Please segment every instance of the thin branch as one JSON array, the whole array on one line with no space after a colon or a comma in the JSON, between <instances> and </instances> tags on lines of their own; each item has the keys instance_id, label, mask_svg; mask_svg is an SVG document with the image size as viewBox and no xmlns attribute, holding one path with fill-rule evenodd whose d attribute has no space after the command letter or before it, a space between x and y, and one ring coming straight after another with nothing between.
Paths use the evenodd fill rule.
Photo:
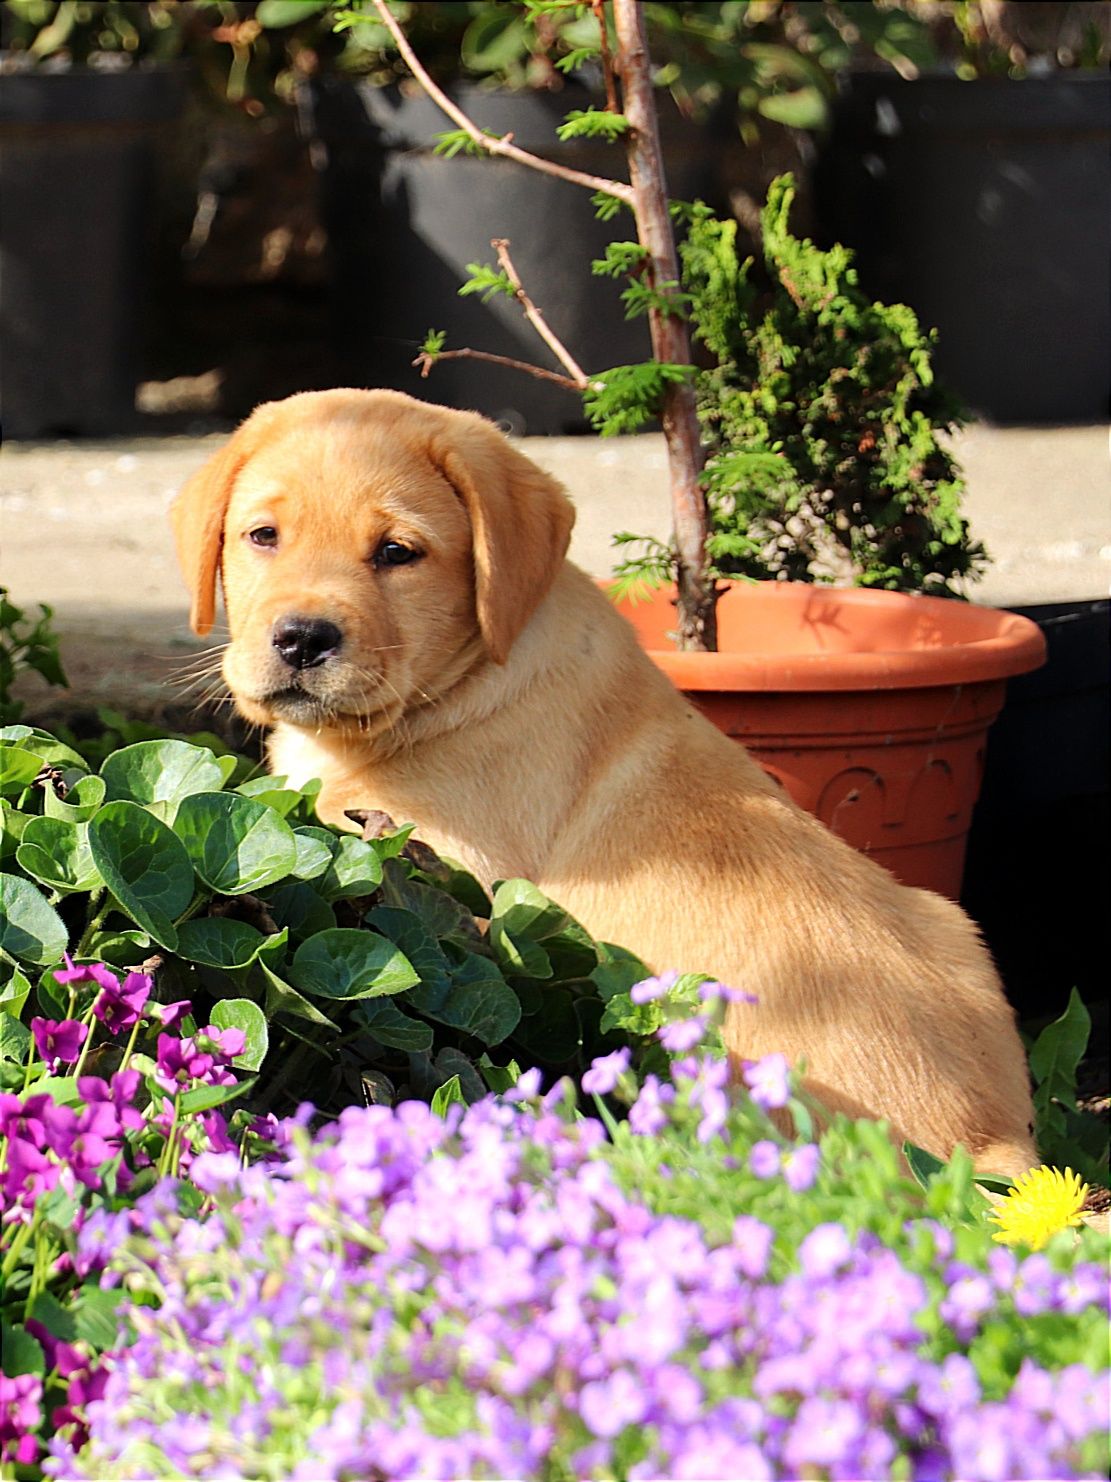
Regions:
<instances>
[{"instance_id":1,"label":"thin branch","mask_svg":"<svg viewBox=\"0 0 1111 1482\"><path fill-rule=\"evenodd\" d=\"M495 137L484 133L429 76L410 45L404 31L390 10L385 0L372 0L378 15L394 39L405 62L426 93L468 136L475 144L493 155L511 159L523 165L594 191L601 191L629 205L633 203L633 191L631 186L623 182L578 171L530 153L513 144L510 135Z\"/></svg>"},{"instance_id":2,"label":"thin branch","mask_svg":"<svg viewBox=\"0 0 1111 1482\"><path fill-rule=\"evenodd\" d=\"M606 107L608 112L619 113L620 109L617 96L614 65L609 46L605 9L605 0L591 0L591 7L599 29L600 41L600 52L606 95Z\"/></svg>"},{"instance_id":3,"label":"thin branch","mask_svg":"<svg viewBox=\"0 0 1111 1482\"><path fill-rule=\"evenodd\" d=\"M571 378L535 365L491 352L464 348L442 351L433 354L424 350L411 363L420 370L422 378L427 378L433 367L441 361L450 359L471 358L509 367L551 382L571 391L581 392L582 386Z\"/></svg>"},{"instance_id":4,"label":"thin branch","mask_svg":"<svg viewBox=\"0 0 1111 1482\"><path fill-rule=\"evenodd\" d=\"M680 649L716 649L715 585L706 570L707 500L700 480L704 460L694 388L689 379L668 386L662 398L661 419L667 448L675 524ZM668 213L666 187L642 8L636 0L614 0L613 9L625 114L630 126L626 144L639 240L649 253L651 283L660 292L680 278L671 218ZM685 319L652 306L648 314L654 357L660 363L691 364L690 340Z\"/></svg>"},{"instance_id":5,"label":"thin branch","mask_svg":"<svg viewBox=\"0 0 1111 1482\"><path fill-rule=\"evenodd\" d=\"M514 288L515 296L535 330L573 379L577 389L586 390L591 384L590 379L548 325L541 312L530 299L512 262L508 250L510 244L508 239L493 239L491 243L497 253L498 260Z\"/></svg>"}]
</instances>

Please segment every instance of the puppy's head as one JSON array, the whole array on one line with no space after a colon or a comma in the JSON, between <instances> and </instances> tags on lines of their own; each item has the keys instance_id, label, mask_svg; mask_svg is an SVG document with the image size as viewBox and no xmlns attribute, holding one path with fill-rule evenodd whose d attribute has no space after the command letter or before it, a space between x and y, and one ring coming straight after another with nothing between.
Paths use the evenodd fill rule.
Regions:
<instances>
[{"instance_id":1,"label":"puppy's head","mask_svg":"<svg viewBox=\"0 0 1111 1482\"><path fill-rule=\"evenodd\" d=\"M390 722L442 690L484 653L500 665L549 588L567 552L573 509L557 484L512 447L496 427L477 415L438 408L394 392L345 390L302 394L260 407L185 487L171 510L179 558L192 594L192 625L202 635L212 627L217 576L222 575L231 639L224 657L224 675L244 715L254 722L361 728Z\"/></svg>"}]
</instances>

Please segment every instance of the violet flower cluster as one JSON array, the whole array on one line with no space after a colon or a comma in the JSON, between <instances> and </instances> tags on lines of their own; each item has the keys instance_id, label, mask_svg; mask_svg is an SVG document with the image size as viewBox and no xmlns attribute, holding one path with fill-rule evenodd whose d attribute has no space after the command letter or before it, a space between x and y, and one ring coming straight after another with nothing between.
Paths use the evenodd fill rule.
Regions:
<instances>
[{"instance_id":1,"label":"violet flower cluster","mask_svg":"<svg viewBox=\"0 0 1111 1482\"><path fill-rule=\"evenodd\" d=\"M99 1279L107 1252L76 1254L73 1244L94 1209L114 1209L127 1224L131 1194L168 1172L185 1172L199 1151L239 1152L222 1114L212 1106L190 1113L184 1097L201 1087L234 1089L237 1083L230 1064L244 1048L243 1030L212 1026L182 1038L190 1003L155 1004L150 975L132 972L123 979L102 964L75 965L68 959L54 977L69 993L69 1013L60 1020L32 1018L21 1092L0 1092L0 1268L5 1339L0 1388L0 1465L32 1466L40 1455L42 1437L61 1427L80 1445L85 1405L100 1394L108 1374L99 1361L105 1327L95 1321ZM141 1030L157 1043L153 1057L135 1053ZM252 1128L260 1146L269 1146L270 1121ZM99 1033L101 1042L96 1057L88 1055Z\"/></svg>"},{"instance_id":2,"label":"violet flower cluster","mask_svg":"<svg viewBox=\"0 0 1111 1482\"><path fill-rule=\"evenodd\" d=\"M1108 1318L1104 1270L1065 1243L1026 1259L993 1246L986 1229L951 1231L918 1213L895 1243L815 1213L837 1207L837 1172L815 1148L805 1192L795 1192L781 1169L759 1182L761 1216L735 1207L735 1191L751 1178L732 1139L734 1112L716 1128L720 1071L694 1058L648 1092L648 1107L612 1142L600 1122L579 1115L565 1083L542 1097L531 1073L510 1099L489 1099L439 1118L422 1104L351 1109L314 1137L296 1127L285 1164L243 1168L231 1153L199 1154L190 1175L213 1202L206 1219L179 1212L179 1188L167 1180L142 1200L128 1222L107 1212L93 1216L80 1236L83 1258L103 1258L131 1296L135 1339L112 1355L103 1395L88 1405L85 1447L56 1438L45 1471L58 1478L458 1478L931 1478L1002 1479L1099 1476L1105 1463L1109 1373L1091 1361L1091 1326ZM707 1221L668 1207L685 1153L717 1170L702 1187ZM619 1088L628 1064L620 1053L594 1065L594 1095ZM753 1075L757 1092L779 1098L776 1064ZM641 1191L635 1169L652 1164L659 1175Z\"/></svg>"}]
</instances>

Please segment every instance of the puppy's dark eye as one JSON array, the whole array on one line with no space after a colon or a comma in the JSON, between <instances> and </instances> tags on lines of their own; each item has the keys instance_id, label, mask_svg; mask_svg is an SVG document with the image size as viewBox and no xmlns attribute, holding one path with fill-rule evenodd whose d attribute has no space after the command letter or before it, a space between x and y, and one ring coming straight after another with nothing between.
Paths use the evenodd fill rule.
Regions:
<instances>
[{"instance_id":1,"label":"puppy's dark eye","mask_svg":"<svg viewBox=\"0 0 1111 1482\"><path fill-rule=\"evenodd\" d=\"M372 558L373 565L378 568L400 566L409 564L421 558L422 553L397 541L391 540L385 540L377 548Z\"/></svg>"},{"instance_id":2,"label":"puppy's dark eye","mask_svg":"<svg viewBox=\"0 0 1111 1482\"><path fill-rule=\"evenodd\" d=\"M252 544L260 547L269 548L276 547L278 543L278 532L276 528L271 526L263 526L251 530L248 537Z\"/></svg>"}]
</instances>

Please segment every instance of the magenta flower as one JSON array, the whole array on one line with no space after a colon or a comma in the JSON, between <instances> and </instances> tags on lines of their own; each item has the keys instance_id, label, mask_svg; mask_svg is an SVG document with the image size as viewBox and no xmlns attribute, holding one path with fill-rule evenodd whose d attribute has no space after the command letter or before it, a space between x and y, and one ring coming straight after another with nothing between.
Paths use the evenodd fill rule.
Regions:
<instances>
[{"instance_id":1,"label":"magenta flower","mask_svg":"<svg viewBox=\"0 0 1111 1482\"><path fill-rule=\"evenodd\" d=\"M85 982L95 982L105 989L119 988L118 977L107 967L99 963L75 965L68 953L63 953L67 968L60 970L55 970L53 975L59 984L68 985Z\"/></svg>"},{"instance_id":2,"label":"magenta flower","mask_svg":"<svg viewBox=\"0 0 1111 1482\"><path fill-rule=\"evenodd\" d=\"M78 1089L88 1108L107 1104L115 1110L120 1126L127 1130L140 1130L144 1125L144 1118L134 1103L141 1081L140 1073L133 1069L117 1072L108 1082L98 1076L83 1076L78 1078Z\"/></svg>"},{"instance_id":3,"label":"magenta flower","mask_svg":"<svg viewBox=\"0 0 1111 1482\"><path fill-rule=\"evenodd\" d=\"M94 1014L114 1037L124 1030L130 1030L138 1021L152 989L152 980L150 975L132 972L128 974L122 986L115 980L108 986L103 987L93 1006Z\"/></svg>"},{"instance_id":4,"label":"magenta flower","mask_svg":"<svg viewBox=\"0 0 1111 1482\"><path fill-rule=\"evenodd\" d=\"M31 1204L55 1186L60 1175L59 1165L32 1143L21 1137L9 1137L7 1145L7 1164L3 1177L3 1192L6 1203L12 1205L17 1203Z\"/></svg>"},{"instance_id":5,"label":"magenta flower","mask_svg":"<svg viewBox=\"0 0 1111 1482\"><path fill-rule=\"evenodd\" d=\"M41 1402L42 1394L42 1381L37 1375L25 1374L11 1378L0 1373L0 1461L27 1466L33 1465L38 1456L39 1446L35 1434L42 1420Z\"/></svg>"},{"instance_id":6,"label":"magenta flower","mask_svg":"<svg viewBox=\"0 0 1111 1482\"><path fill-rule=\"evenodd\" d=\"M158 1038L157 1063L154 1079L171 1094L196 1082L211 1085L234 1085L236 1078L230 1070L218 1065L213 1054L201 1049L193 1036L181 1039L161 1033ZM225 1042L230 1045L237 1043L236 1035L242 1037L242 1030L215 1031L230 1036Z\"/></svg>"},{"instance_id":7,"label":"magenta flower","mask_svg":"<svg viewBox=\"0 0 1111 1482\"><path fill-rule=\"evenodd\" d=\"M220 1028L210 1025L198 1031L197 1040L207 1051L213 1047L226 1061L231 1061L238 1055L242 1054L246 1044L246 1033L240 1028L234 1027Z\"/></svg>"},{"instance_id":8,"label":"magenta flower","mask_svg":"<svg viewBox=\"0 0 1111 1482\"><path fill-rule=\"evenodd\" d=\"M192 1008L191 1000L182 1000L166 1005L155 1003L149 1005L150 1011L166 1030L177 1028L190 1013Z\"/></svg>"},{"instance_id":9,"label":"magenta flower","mask_svg":"<svg viewBox=\"0 0 1111 1482\"><path fill-rule=\"evenodd\" d=\"M82 1046L88 1035L88 1026L76 1020L53 1021L36 1017L31 1020L31 1028L37 1049L51 1074L55 1073L62 1063L70 1064L77 1060Z\"/></svg>"}]
</instances>

